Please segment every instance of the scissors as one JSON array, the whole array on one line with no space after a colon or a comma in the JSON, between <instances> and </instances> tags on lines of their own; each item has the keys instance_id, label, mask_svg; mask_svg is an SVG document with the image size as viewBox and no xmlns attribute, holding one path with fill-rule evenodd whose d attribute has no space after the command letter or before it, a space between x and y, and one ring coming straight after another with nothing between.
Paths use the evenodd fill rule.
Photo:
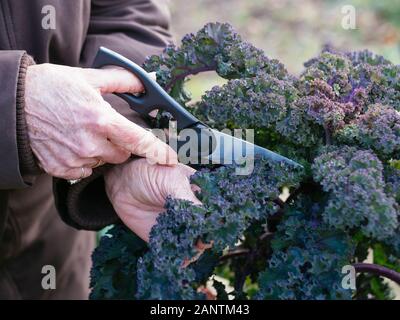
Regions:
<instances>
[{"instance_id":1,"label":"scissors","mask_svg":"<svg viewBox=\"0 0 400 320\"><path fill-rule=\"evenodd\" d=\"M174 149L181 156L179 150L187 144L184 150L197 150L189 157L201 163L222 164L243 163L243 159L250 156L253 157L258 155L275 162L283 162L295 167L303 167L298 163L265 148L256 145L243 139L238 138L211 128L204 124L175 100L154 80L149 75L143 68L121 55L105 47L100 47L93 63L93 68L99 68L111 65L121 67L133 73L142 83L145 90L143 94L137 95L126 93L120 93L116 94L127 102L131 109L143 116L148 116L151 111L156 110L161 110L169 112L176 122L176 129L182 132L187 129L194 130L199 139L194 139L193 136L187 135L185 140L179 140Z\"/></svg>"}]
</instances>

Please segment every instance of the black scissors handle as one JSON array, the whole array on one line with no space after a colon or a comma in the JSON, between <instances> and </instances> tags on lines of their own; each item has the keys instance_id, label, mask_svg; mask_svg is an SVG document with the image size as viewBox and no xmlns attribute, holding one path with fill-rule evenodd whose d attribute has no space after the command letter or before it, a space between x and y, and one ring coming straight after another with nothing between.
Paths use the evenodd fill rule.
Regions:
<instances>
[{"instance_id":1,"label":"black scissors handle","mask_svg":"<svg viewBox=\"0 0 400 320\"><path fill-rule=\"evenodd\" d=\"M177 123L177 129L183 129L193 126L201 122L172 98L168 94L157 82L153 80L143 68L121 55L111 50L101 46L98 51L93 64L93 68L100 68L104 66L111 65L118 66L128 70L137 76L142 83L145 89L144 93L138 96L129 93L117 94L127 102L133 110L144 116L148 115L153 110L158 109L166 111L172 114Z\"/></svg>"}]
</instances>

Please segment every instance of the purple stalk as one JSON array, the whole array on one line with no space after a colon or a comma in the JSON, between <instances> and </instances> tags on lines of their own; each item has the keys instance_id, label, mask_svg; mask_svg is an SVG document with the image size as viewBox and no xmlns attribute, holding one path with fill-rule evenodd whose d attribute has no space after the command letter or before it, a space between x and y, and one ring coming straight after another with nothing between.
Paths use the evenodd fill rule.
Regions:
<instances>
[{"instance_id":1,"label":"purple stalk","mask_svg":"<svg viewBox=\"0 0 400 320\"><path fill-rule=\"evenodd\" d=\"M216 66L215 65L209 66L211 65L204 65L191 69L187 67L184 68L184 70L188 70L187 71L178 75L174 78L166 85L165 90L168 91L174 86L177 81L181 80L190 75L194 75L202 72L211 71L215 70Z\"/></svg>"},{"instance_id":2,"label":"purple stalk","mask_svg":"<svg viewBox=\"0 0 400 320\"><path fill-rule=\"evenodd\" d=\"M219 260L222 261L227 260L233 258L240 257L246 255L250 253L250 250L246 249L238 248L227 253L221 257L220 258Z\"/></svg>"},{"instance_id":3,"label":"purple stalk","mask_svg":"<svg viewBox=\"0 0 400 320\"><path fill-rule=\"evenodd\" d=\"M356 263L352 265L355 267L356 272L360 273L361 272L371 273L380 276L387 278L395 282L400 285L400 273L383 266L367 263Z\"/></svg>"}]
</instances>

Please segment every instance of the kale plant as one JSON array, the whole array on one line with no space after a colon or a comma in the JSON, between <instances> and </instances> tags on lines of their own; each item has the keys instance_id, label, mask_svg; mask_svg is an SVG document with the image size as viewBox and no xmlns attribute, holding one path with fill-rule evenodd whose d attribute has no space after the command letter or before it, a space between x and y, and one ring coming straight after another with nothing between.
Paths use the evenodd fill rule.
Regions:
<instances>
[{"instance_id":1,"label":"kale plant","mask_svg":"<svg viewBox=\"0 0 400 320\"><path fill-rule=\"evenodd\" d=\"M91 275L92 299L203 299L207 297L245 299L385 299L393 297L382 275L400 283L400 216L399 211L400 187L400 67L367 51L345 54L327 48L317 57L305 63L305 69L299 77L291 76L279 61L266 57L262 51L243 41L228 24L207 24L196 34L187 34L179 48L170 45L161 56L151 56L144 65L147 71L156 71L159 82L170 94L205 123L215 128L251 128L255 130L256 143L295 160L305 167L301 170L263 159L255 159L255 168L251 175L235 175L235 166L201 167L191 180L202 189L197 195L204 205L198 206L183 200L168 199L151 232L148 245L122 225L114 226L102 240L92 256L94 264ZM189 94L185 88L185 80L192 75L212 69L228 83L208 90L199 102L191 103ZM357 291L344 286L342 268L351 264L357 273ZM161 114L152 124L159 127L165 123L166 114ZM373 264L362 263L372 251ZM216 276L228 279L230 286L226 287ZM290 193L286 198L282 196L283 189Z\"/></svg>"}]
</instances>

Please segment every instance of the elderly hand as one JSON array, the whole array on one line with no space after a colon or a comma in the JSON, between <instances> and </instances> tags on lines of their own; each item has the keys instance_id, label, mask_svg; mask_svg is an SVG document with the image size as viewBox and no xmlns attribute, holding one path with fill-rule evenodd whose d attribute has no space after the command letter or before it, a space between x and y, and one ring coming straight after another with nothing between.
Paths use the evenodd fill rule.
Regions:
<instances>
[{"instance_id":1,"label":"elderly hand","mask_svg":"<svg viewBox=\"0 0 400 320\"><path fill-rule=\"evenodd\" d=\"M131 122L117 112L102 98L102 94L111 93L138 93L143 91L143 87L138 78L128 71L116 68L110 69L85 69L49 64L41 64L29 66L26 77L25 100L25 108L28 133L31 147L38 160L41 167L50 175L66 179L77 179L89 176L92 172L92 168L101 163L122 163L132 154L146 157L155 163L172 165L177 163L177 155L171 148L158 139L150 132Z\"/></svg>"},{"instance_id":2,"label":"elderly hand","mask_svg":"<svg viewBox=\"0 0 400 320\"><path fill-rule=\"evenodd\" d=\"M171 167L150 164L144 159L138 159L121 165L116 166L106 173L105 178L106 192L116 212L123 222L134 232L145 241L149 241L149 233L156 220L158 214L164 211L165 200L169 195L177 199L183 199L191 201L196 204L201 204L194 194L189 178L194 174L195 170L182 164Z\"/></svg>"}]
</instances>

